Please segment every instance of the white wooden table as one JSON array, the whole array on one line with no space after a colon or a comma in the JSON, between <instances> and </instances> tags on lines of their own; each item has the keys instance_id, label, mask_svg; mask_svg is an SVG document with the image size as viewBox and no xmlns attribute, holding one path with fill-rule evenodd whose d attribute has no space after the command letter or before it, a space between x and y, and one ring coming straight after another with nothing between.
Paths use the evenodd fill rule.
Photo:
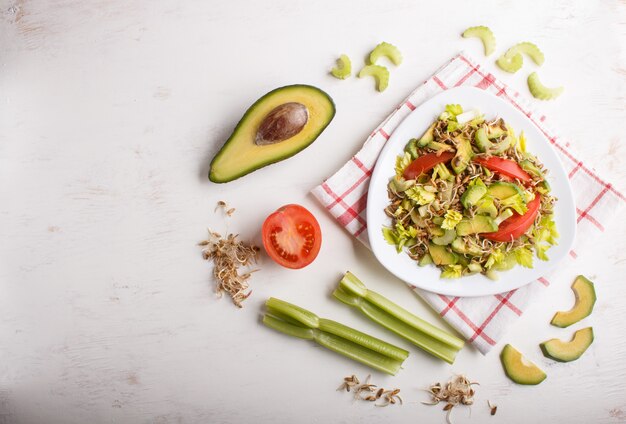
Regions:
<instances>
[{"instance_id":1,"label":"white wooden table","mask_svg":"<svg viewBox=\"0 0 626 424\"><path fill-rule=\"evenodd\" d=\"M626 421L626 340L623 321L626 312L624 219L620 216L599 242L577 248L581 260L559 273L554 282L487 357L470 347L463 350L452 367L428 357L330 299L329 294L343 271L352 270L373 288L430 320L441 321L401 282L388 274L365 248L351 239L307 193L353 154L374 126L415 86L462 48L482 58L480 43L458 36L467 26L485 24L496 32L499 53L517 41L535 41L547 55L540 74L547 85L565 84L567 92L556 102L535 103L580 153L622 191L626 191L626 145L626 4L622 1L478 2L344 1L156 1L0 0L0 423L312 423L445 422L442 409L419 404L427 398L419 389L462 372L481 383L470 419L467 410L455 411L454 422L531 422L606 423ZM338 106L336 118L319 140L295 157L228 184L214 185L206 177L210 160L249 104L270 89L292 83L310 83L329 91ZM197 244L208 226L258 241L263 217L290 201L303 204L317 215L325 235L320 257L308 268L290 272L265 259L252 281L254 292L241 311L214 296L209 265L201 259ZM401 388L405 403L402 407L376 408L335 391L344 376L354 373L364 378L369 370L321 348L271 332L258 323L263 303L268 296L283 298L410 348L412 355L396 378L374 373L375 384ZM543 358L537 346L544 339L570 335L547 324L555 310L569 308L573 298L568 285L579 272L597 281L598 303L588 323L594 326L596 341L579 361L560 365ZM337 81L326 74L340 53L349 54L357 71L366 52L383 40L399 45L406 61L392 72L390 88L379 95L370 80ZM538 387L516 386L504 376L497 354L510 341L547 370L549 378ZM525 72L507 76L493 67L493 58L486 62L500 78L525 93ZM230 220L213 212L218 199L238 208ZM489 418L488 399L499 406L497 415Z\"/></svg>"}]
</instances>

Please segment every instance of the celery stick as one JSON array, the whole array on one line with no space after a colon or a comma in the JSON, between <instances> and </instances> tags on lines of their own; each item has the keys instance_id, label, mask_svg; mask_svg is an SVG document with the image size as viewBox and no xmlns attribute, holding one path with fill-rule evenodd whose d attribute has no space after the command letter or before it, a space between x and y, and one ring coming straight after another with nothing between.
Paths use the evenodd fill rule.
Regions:
<instances>
[{"instance_id":1,"label":"celery stick","mask_svg":"<svg viewBox=\"0 0 626 424\"><path fill-rule=\"evenodd\" d=\"M390 330L431 354L449 363L453 363L458 349L432 337L425 333L409 325L362 298L345 292L342 288L338 288L333 294L335 297L343 302L356 307L365 315L375 322Z\"/></svg>"},{"instance_id":2,"label":"celery stick","mask_svg":"<svg viewBox=\"0 0 626 424\"><path fill-rule=\"evenodd\" d=\"M335 335L353 343L360 345L366 348L396 360L403 361L408 357L409 352L403 349L393 345L346 326L334 321L325 319L320 319L319 330L326 333Z\"/></svg>"},{"instance_id":3,"label":"celery stick","mask_svg":"<svg viewBox=\"0 0 626 424\"><path fill-rule=\"evenodd\" d=\"M279 299L273 298L269 298L266 302L267 310L275 310L288 316L300 322L306 326L311 328L315 328L319 326L319 319L316 315L309 311Z\"/></svg>"},{"instance_id":4,"label":"celery stick","mask_svg":"<svg viewBox=\"0 0 626 424\"><path fill-rule=\"evenodd\" d=\"M397 373L401 367L403 361L388 357L382 354L346 340L338 336L331 334L317 331L315 340L317 343L329 349L369 366L374 369L393 375Z\"/></svg>"},{"instance_id":5,"label":"celery stick","mask_svg":"<svg viewBox=\"0 0 626 424\"><path fill-rule=\"evenodd\" d=\"M346 304L356 307L369 318L435 356L449 363L453 363L457 352L465 345L463 340L434 326L399 306L377 293L368 290L365 286L354 274L347 272L341 281L338 288L333 294L336 298Z\"/></svg>"},{"instance_id":6,"label":"celery stick","mask_svg":"<svg viewBox=\"0 0 626 424\"><path fill-rule=\"evenodd\" d=\"M309 340L314 340L315 338L314 330L312 329L299 326L283 321L270 315L266 314L263 318L263 323L267 326L276 330L284 333L291 336Z\"/></svg>"},{"instance_id":7,"label":"celery stick","mask_svg":"<svg viewBox=\"0 0 626 424\"><path fill-rule=\"evenodd\" d=\"M266 301L267 312L263 319L263 323L269 327L292 336L315 341L319 344L343 355L363 363L371 367L395 375L410 352L331 320L321 318L307 310L275 298L271 298Z\"/></svg>"}]
</instances>

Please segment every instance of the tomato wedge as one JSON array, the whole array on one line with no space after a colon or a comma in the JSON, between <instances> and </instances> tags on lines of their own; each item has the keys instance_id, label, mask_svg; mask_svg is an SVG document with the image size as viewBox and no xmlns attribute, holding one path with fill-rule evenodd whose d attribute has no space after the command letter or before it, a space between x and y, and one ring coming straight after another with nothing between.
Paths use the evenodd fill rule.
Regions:
<instances>
[{"instance_id":1,"label":"tomato wedge","mask_svg":"<svg viewBox=\"0 0 626 424\"><path fill-rule=\"evenodd\" d=\"M404 178L408 180L415 179L420 175L434 168L438 164L450 161L455 155L453 152L444 152L440 154L434 153L430 153L419 157L409 164L404 171Z\"/></svg>"},{"instance_id":2,"label":"tomato wedge","mask_svg":"<svg viewBox=\"0 0 626 424\"><path fill-rule=\"evenodd\" d=\"M513 216L503 221L499 226L498 231L489 233L482 233L481 236L490 240L504 242L509 242L518 238L526 233L526 232L534 222L538 214L541 202L541 196L537 193L532 201L527 204L527 210L525 214L521 215L515 212Z\"/></svg>"},{"instance_id":3,"label":"tomato wedge","mask_svg":"<svg viewBox=\"0 0 626 424\"><path fill-rule=\"evenodd\" d=\"M473 161L478 163L493 171L506 176L520 180L522 182L527 182L531 181L531 176L525 171L515 162L511 160L498 157L478 157L473 159Z\"/></svg>"},{"instance_id":4,"label":"tomato wedge","mask_svg":"<svg viewBox=\"0 0 626 424\"><path fill-rule=\"evenodd\" d=\"M270 258L280 265L293 269L299 269L308 265L315 259L319 252L322 240L321 230L318 221L305 207L295 204L289 204L282 207L267 217L262 226L263 245Z\"/></svg>"}]
</instances>

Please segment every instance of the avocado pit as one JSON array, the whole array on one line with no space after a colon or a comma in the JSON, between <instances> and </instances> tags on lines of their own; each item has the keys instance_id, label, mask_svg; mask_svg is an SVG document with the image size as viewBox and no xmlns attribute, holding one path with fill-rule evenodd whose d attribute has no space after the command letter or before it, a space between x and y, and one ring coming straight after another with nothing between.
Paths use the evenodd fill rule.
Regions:
<instances>
[{"instance_id":1,"label":"avocado pit","mask_svg":"<svg viewBox=\"0 0 626 424\"><path fill-rule=\"evenodd\" d=\"M293 102L289 102L280 105L273 109L263 120L260 125L255 138L255 144L260 146L265 145L274 144L288 139L300 133L308 121L309 117L309 113L307 107L301 103Z\"/></svg>"}]
</instances>

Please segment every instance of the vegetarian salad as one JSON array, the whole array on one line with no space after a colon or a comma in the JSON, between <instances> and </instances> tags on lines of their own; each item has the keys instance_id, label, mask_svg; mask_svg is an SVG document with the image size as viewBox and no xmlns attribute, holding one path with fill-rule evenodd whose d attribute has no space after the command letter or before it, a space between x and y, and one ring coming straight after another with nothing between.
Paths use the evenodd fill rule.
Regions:
<instances>
[{"instance_id":1,"label":"vegetarian salad","mask_svg":"<svg viewBox=\"0 0 626 424\"><path fill-rule=\"evenodd\" d=\"M405 252L421 266L432 264L440 268L442 278L458 278L465 275L480 273L497 280L497 271L508 270L518 265L532 269L534 256L541 260L547 260L547 250L556 243L558 235L553 217L553 208L556 198L550 194L550 187L546 179L547 171L538 159L526 150L526 140L523 133L516 137L514 129L501 118L488 121L478 110L465 111L460 105L450 104L420 138L411 139L396 161L395 175L388 183L389 204L384 211L391 219L391 225L381 230L388 243L394 245L399 253Z\"/></svg>"}]
</instances>

